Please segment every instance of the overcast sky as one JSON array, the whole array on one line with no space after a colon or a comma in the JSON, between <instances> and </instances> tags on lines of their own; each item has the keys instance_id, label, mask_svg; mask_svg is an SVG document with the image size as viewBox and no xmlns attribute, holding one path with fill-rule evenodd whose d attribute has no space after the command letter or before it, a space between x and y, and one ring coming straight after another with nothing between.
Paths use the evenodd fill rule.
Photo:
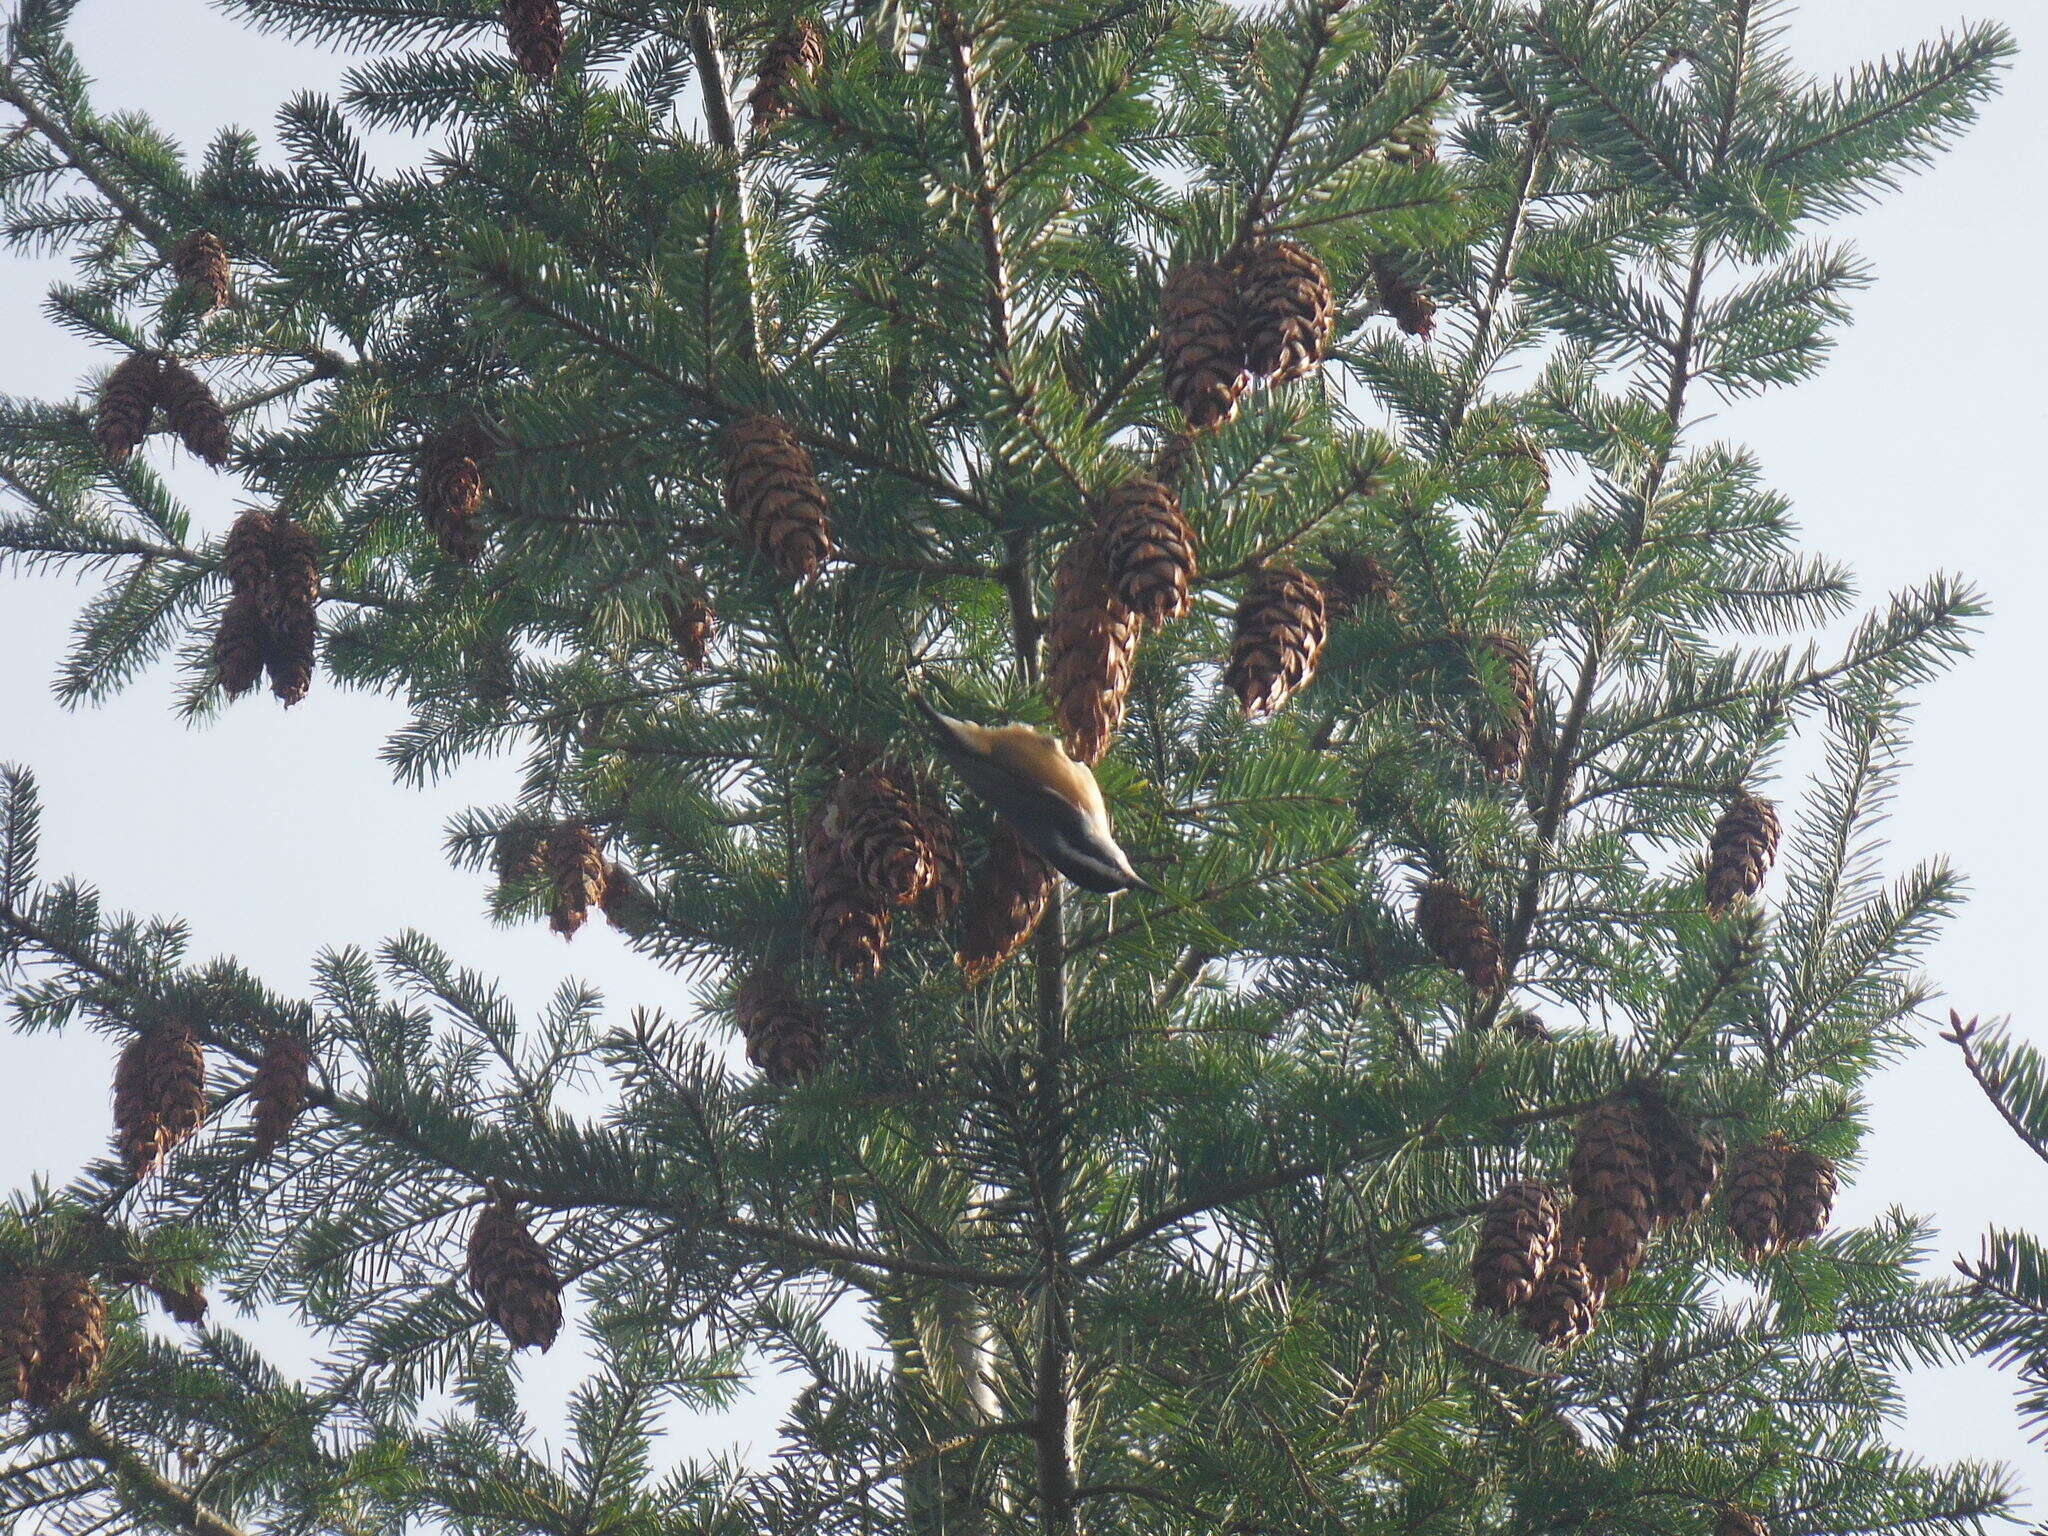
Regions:
<instances>
[{"instance_id":1,"label":"overcast sky","mask_svg":"<svg viewBox=\"0 0 2048 1536\"><path fill-rule=\"evenodd\" d=\"M2038 786L2048 742L2048 536L2043 532L2048 432L2048 282L2040 271L2048 238L2048 54L2048 0L1987 0L1990 10L1953 11L1946 0L1808 0L1794 21L1793 41L1815 67L1830 70L1925 39L1966 16L1993 15L2015 26L2026 54L1974 133L1930 173L1844 228L1878 273L1830 367L1815 383L1726 409L1701 429L1754 447L1771 482L1791 497L1810 544L1860 571L1867 601L1938 570L1962 572L1987 590L1995 607L1975 657L1924 695L1913 758L1889 831L1894 865L1944 852L1971 877L1973 903L1936 949L1930 971L1965 1014L2013 1015L2015 1030L2048 1043L2033 972L2048 923L2048 839ZM0 757L32 765L44 785L46 871L97 881L111 905L186 918L200 954L232 952L279 987L301 992L315 951L420 927L533 1007L570 972L600 983L616 1008L677 1003L680 984L592 924L568 947L536 926L496 929L482 918L480 877L451 871L440 854L445 820L462 806L512 797L512 764L474 765L422 794L391 784L376 749L402 716L393 703L318 685L309 702L287 713L259 694L198 731L179 726L161 676L90 712L60 710L47 686L83 590L48 578L0 576ZM1858 1220L1894 1203L1939 1217L1942 1266L1993 1222L2048 1231L2048 1175L1989 1113L1930 1025L1929 1046L1875 1084L1876 1133L1840 1213ZM83 0L75 36L105 109L143 108L195 149L226 123L269 132L274 106L298 88L330 86L345 62L248 32L194 0ZM0 1190L44 1173L61 1182L105 1146L109 1048L96 1038L0 1038ZM1927 1455L2011 1459L2038 1500L2048 1488L2048 1464L2015 1427L2009 1381L1972 1364L1916 1378L1900 1442ZM38 311L54 265L0 256L0 393L62 396L104 359L55 330ZM175 478L209 529L232 516L232 482L183 468ZM558 1398L575 1362L563 1349L528 1366L530 1396ZM760 1410L701 1429L706 1438L758 1432Z\"/></svg>"}]
</instances>

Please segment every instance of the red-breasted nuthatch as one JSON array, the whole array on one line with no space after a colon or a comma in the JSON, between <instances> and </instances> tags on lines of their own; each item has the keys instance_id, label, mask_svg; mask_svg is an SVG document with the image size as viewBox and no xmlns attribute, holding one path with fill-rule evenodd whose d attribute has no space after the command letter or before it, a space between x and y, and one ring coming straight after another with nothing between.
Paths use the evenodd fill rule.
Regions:
<instances>
[{"instance_id":1,"label":"red-breasted nuthatch","mask_svg":"<svg viewBox=\"0 0 2048 1536\"><path fill-rule=\"evenodd\" d=\"M1134 887L1157 890L1136 872L1114 838L1103 797L1090 768L1072 759L1058 740L1020 723L988 729L941 714L920 696L913 694L914 702L935 728L938 750L968 786L988 802L1015 832L1056 870L1084 889L1108 895Z\"/></svg>"}]
</instances>

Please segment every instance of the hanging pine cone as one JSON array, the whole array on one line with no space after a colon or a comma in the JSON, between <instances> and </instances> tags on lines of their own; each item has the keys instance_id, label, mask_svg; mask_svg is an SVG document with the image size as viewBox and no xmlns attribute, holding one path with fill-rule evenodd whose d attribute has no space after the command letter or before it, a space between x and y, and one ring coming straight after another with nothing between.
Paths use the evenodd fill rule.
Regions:
<instances>
[{"instance_id":1,"label":"hanging pine cone","mask_svg":"<svg viewBox=\"0 0 2048 1536\"><path fill-rule=\"evenodd\" d=\"M1471 1269L1477 1305L1505 1316L1529 1301L1555 1255L1560 1237L1561 1207L1553 1191L1537 1182L1516 1182L1505 1185L1485 1207Z\"/></svg>"},{"instance_id":2,"label":"hanging pine cone","mask_svg":"<svg viewBox=\"0 0 2048 1536\"><path fill-rule=\"evenodd\" d=\"M0 1409L26 1397L40 1358L43 1333L43 1277L32 1272L22 1272L0 1280Z\"/></svg>"},{"instance_id":3,"label":"hanging pine cone","mask_svg":"<svg viewBox=\"0 0 2048 1536\"><path fill-rule=\"evenodd\" d=\"M125 1047L117 1063L114 1083L113 1112L117 1149L130 1176L138 1179L153 1171L163 1156L197 1131L206 1116L204 1049L195 1033L183 1022L169 1021L139 1032Z\"/></svg>"},{"instance_id":4,"label":"hanging pine cone","mask_svg":"<svg viewBox=\"0 0 2048 1536\"><path fill-rule=\"evenodd\" d=\"M310 688L315 668L318 633L317 607L321 593L317 543L303 524L282 513L273 520L268 584L265 599L265 666L274 696L288 706L303 700Z\"/></svg>"},{"instance_id":5,"label":"hanging pine cone","mask_svg":"<svg viewBox=\"0 0 2048 1536\"><path fill-rule=\"evenodd\" d=\"M595 836L582 822L566 821L548 832L542 855L550 885L550 928L565 938L572 938L587 920L589 908L602 902L606 879L606 861Z\"/></svg>"},{"instance_id":6,"label":"hanging pine cone","mask_svg":"<svg viewBox=\"0 0 2048 1536\"><path fill-rule=\"evenodd\" d=\"M1277 713L1295 693L1312 682L1329 632L1323 590L1313 578L1289 566L1267 566L1252 576L1236 611L1232 652L1223 681L1238 697L1247 719Z\"/></svg>"},{"instance_id":7,"label":"hanging pine cone","mask_svg":"<svg viewBox=\"0 0 2048 1536\"><path fill-rule=\"evenodd\" d=\"M1046 628L1047 686L1064 743L1074 759L1091 766L1101 762L1123 721L1141 623L1115 595L1100 535L1085 532L1068 543L1053 574L1053 601Z\"/></svg>"},{"instance_id":8,"label":"hanging pine cone","mask_svg":"<svg viewBox=\"0 0 2048 1536\"><path fill-rule=\"evenodd\" d=\"M1657 1091L1646 1087L1638 1089L1637 1100L1651 1149L1657 1192L1657 1218L1673 1224L1691 1217L1708 1202L1718 1180L1725 1149L1719 1137L1679 1112Z\"/></svg>"},{"instance_id":9,"label":"hanging pine cone","mask_svg":"<svg viewBox=\"0 0 2048 1536\"><path fill-rule=\"evenodd\" d=\"M695 672L705 665L717 631L716 614L711 604L701 593L700 579L695 571L683 561L675 561L671 571L671 584L661 589L655 597L677 661L684 671Z\"/></svg>"},{"instance_id":10,"label":"hanging pine cone","mask_svg":"<svg viewBox=\"0 0 2048 1536\"><path fill-rule=\"evenodd\" d=\"M1425 883L1418 896L1415 919L1424 941L1441 962L1462 976L1475 989L1485 993L1499 987L1503 979L1501 945L1478 903L1449 880L1435 879Z\"/></svg>"},{"instance_id":11,"label":"hanging pine cone","mask_svg":"<svg viewBox=\"0 0 2048 1536\"><path fill-rule=\"evenodd\" d=\"M261 593L236 593L224 610L214 643L214 657L217 677L223 690L232 698L246 694L262 680L268 628L265 618L265 604Z\"/></svg>"},{"instance_id":12,"label":"hanging pine cone","mask_svg":"<svg viewBox=\"0 0 2048 1536\"><path fill-rule=\"evenodd\" d=\"M268 588L274 521L270 514L256 507L240 512L222 544L222 569L234 594L261 596Z\"/></svg>"},{"instance_id":13,"label":"hanging pine cone","mask_svg":"<svg viewBox=\"0 0 2048 1536\"><path fill-rule=\"evenodd\" d=\"M195 1285L176 1285L159 1278L148 1281L150 1291L169 1316L178 1323L189 1326L201 1324L207 1315L208 1303L203 1290Z\"/></svg>"},{"instance_id":14,"label":"hanging pine cone","mask_svg":"<svg viewBox=\"0 0 2048 1536\"><path fill-rule=\"evenodd\" d=\"M248 1084L253 1142L257 1155L267 1157L281 1145L305 1108L309 1092L311 1054L305 1043L293 1035L274 1033L267 1036L260 1061Z\"/></svg>"},{"instance_id":15,"label":"hanging pine cone","mask_svg":"<svg viewBox=\"0 0 2048 1536\"><path fill-rule=\"evenodd\" d=\"M29 1371L22 1396L32 1406L47 1409L56 1406L88 1387L97 1373L106 1352L105 1309L98 1290L88 1277L71 1273L52 1273L43 1277L40 1300L42 1313L38 1355L34 1367Z\"/></svg>"},{"instance_id":16,"label":"hanging pine cone","mask_svg":"<svg viewBox=\"0 0 2048 1536\"><path fill-rule=\"evenodd\" d=\"M498 886L517 886L542 878L546 869L544 853L547 828L538 822L522 819L502 827L493 840L491 860L492 871Z\"/></svg>"},{"instance_id":17,"label":"hanging pine cone","mask_svg":"<svg viewBox=\"0 0 2048 1536\"><path fill-rule=\"evenodd\" d=\"M1728 911L1739 899L1757 894L1775 858L1781 830L1775 807L1767 801L1738 790L1711 833L1706 874L1706 903L1708 914L1718 917Z\"/></svg>"},{"instance_id":18,"label":"hanging pine cone","mask_svg":"<svg viewBox=\"0 0 2048 1536\"><path fill-rule=\"evenodd\" d=\"M1246 381L1243 343L1237 319L1235 286L1227 269L1213 263L1197 262L1178 268L1168 276L1161 293L1159 328L1165 392L1195 431L1205 431L1229 421Z\"/></svg>"},{"instance_id":19,"label":"hanging pine cone","mask_svg":"<svg viewBox=\"0 0 2048 1536\"><path fill-rule=\"evenodd\" d=\"M552 79L560 65L566 46L565 28L557 0L505 0L503 18L510 50L519 69L531 78L544 83Z\"/></svg>"},{"instance_id":20,"label":"hanging pine cone","mask_svg":"<svg viewBox=\"0 0 2048 1536\"><path fill-rule=\"evenodd\" d=\"M1833 1161L1821 1155L1804 1149L1792 1149L1786 1155L1784 1161L1780 1221L1782 1246L1789 1247L1810 1242L1821 1236L1829 1222L1837 1189L1837 1177Z\"/></svg>"},{"instance_id":21,"label":"hanging pine cone","mask_svg":"<svg viewBox=\"0 0 2048 1536\"><path fill-rule=\"evenodd\" d=\"M202 316L232 302L232 277L227 249L221 240L210 231L201 230L188 234L173 250L169 263L176 281Z\"/></svg>"},{"instance_id":22,"label":"hanging pine cone","mask_svg":"<svg viewBox=\"0 0 2048 1536\"><path fill-rule=\"evenodd\" d=\"M917 915L925 921L942 927L951 923L967 896L967 873L952 815L941 789L930 777L904 767L901 780L914 805L918 832L932 870L932 879L915 904Z\"/></svg>"},{"instance_id":23,"label":"hanging pine cone","mask_svg":"<svg viewBox=\"0 0 2048 1536\"><path fill-rule=\"evenodd\" d=\"M97 400L93 432L96 446L111 463L124 465L147 436L162 392L162 358L154 352L139 351L130 353L110 374Z\"/></svg>"},{"instance_id":24,"label":"hanging pine cone","mask_svg":"<svg viewBox=\"0 0 2048 1536\"><path fill-rule=\"evenodd\" d=\"M1334 326L1335 312L1327 270L1313 251L1291 239L1272 239L1255 248L1240 270L1238 289L1244 356L1251 373L1278 385L1306 376L1316 368L1326 353Z\"/></svg>"},{"instance_id":25,"label":"hanging pine cone","mask_svg":"<svg viewBox=\"0 0 2048 1536\"><path fill-rule=\"evenodd\" d=\"M908 905L928 891L938 873L907 770L896 766L847 773L834 789L827 815L828 825L840 844L843 858L871 897L884 906Z\"/></svg>"},{"instance_id":26,"label":"hanging pine cone","mask_svg":"<svg viewBox=\"0 0 2048 1536\"><path fill-rule=\"evenodd\" d=\"M1140 619L1158 624L1177 618L1187 610L1191 585L1196 573L1196 536L1173 491L1159 481L1140 477L1117 486L1104 500L1098 526L1110 587L1119 602Z\"/></svg>"},{"instance_id":27,"label":"hanging pine cone","mask_svg":"<svg viewBox=\"0 0 2048 1536\"><path fill-rule=\"evenodd\" d=\"M1785 1173L1790 1147L1781 1136L1774 1133L1739 1150L1727 1173L1723 1196L1725 1219L1744 1257L1755 1262L1776 1250L1783 1236Z\"/></svg>"},{"instance_id":28,"label":"hanging pine cone","mask_svg":"<svg viewBox=\"0 0 2048 1536\"><path fill-rule=\"evenodd\" d=\"M1348 621L1373 609L1398 619L1403 611L1399 590L1390 572L1377 559L1361 550L1339 548L1328 551L1329 574L1322 579L1328 617L1333 622Z\"/></svg>"},{"instance_id":29,"label":"hanging pine cone","mask_svg":"<svg viewBox=\"0 0 2048 1536\"><path fill-rule=\"evenodd\" d=\"M991 838L986 857L976 869L967 895L961 942L955 958L970 984L977 984L995 972L1029 940L1048 909L1057 879L1051 867L1004 825L999 825Z\"/></svg>"},{"instance_id":30,"label":"hanging pine cone","mask_svg":"<svg viewBox=\"0 0 2048 1536\"><path fill-rule=\"evenodd\" d=\"M1498 680L1505 685L1507 697L1504 705L1490 696L1482 705L1483 715L1475 721L1472 735L1473 747L1493 778L1504 781L1515 778L1520 772L1532 736L1537 706L1536 676L1529 649L1515 638L1495 631L1480 636L1474 644L1474 650L1491 661Z\"/></svg>"},{"instance_id":31,"label":"hanging pine cone","mask_svg":"<svg viewBox=\"0 0 2048 1536\"><path fill-rule=\"evenodd\" d=\"M814 818L806 836L803 857L806 892L806 935L813 948L840 972L858 983L879 974L887 945L891 909L872 895L849 861L842 840L823 814Z\"/></svg>"},{"instance_id":32,"label":"hanging pine cone","mask_svg":"<svg viewBox=\"0 0 2048 1536\"><path fill-rule=\"evenodd\" d=\"M785 120L793 111L789 98L792 85L815 80L825 63L825 33L814 21L799 18L779 33L763 53L753 88L748 97L752 131L757 135Z\"/></svg>"},{"instance_id":33,"label":"hanging pine cone","mask_svg":"<svg viewBox=\"0 0 2048 1536\"><path fill-rule=\"evenodd\" d=\"M825 494L816 477L809 454L780 417L755 414L730 427L724 437L726 456L725 507L754 545L784 578L797 583L812 579L834 554Z\"/></svg>"},{"instance_id":34,"label":"hanging pine cone","mask_svg":"<svg viewBox=\"0 0 2048 1536\"><path fill-rule=\"evenodd\" d=\"M423 519L446 557L462 565L473 565L483 552L483 534L477 519L485 504L487 489L483 465L489 449L482 433L474 428L459 427L443 431L428 441L421 451L418 475L418 495Z\"/></svg>"},{"instance_id":35,"label":"hanging pine cone","mask_svg":"<svg viewBox=\"0 0 2048 1536\"><path fill-rule=\"evenodd\" d=\"M1527 1041L1539 1043L1553 1042L1555 1035L1538 1014L1521 1008L1510 1008L1503 1011L1499 1019L1499 1025L1505 1031Z\"/></svg>"},{"instance_id":36,"label":"hanging pine cone","mask_svg":"<svg viewBox=\"0 0 2048 1536\"><path fill-rule=\"evenodd\" d=\"M1394 258L1375 255L1370 264L1381 307L1406 334L1427 338L1433 332L1436 305L1408 275Z\"/></svg>"},{"instance_id":37,"label":"hanging pine cone","mask_svg":"<svg viewBox=\"0 0 2048 1536\"><path fill-rule=\"evenodd\" d=\"M1551 1347L1564 1348L1592 1334L1604 1302L1604 1291L1587 1269L1577 1243L1563 1245L1543 1274L1523 1308L1520 1319L1521 1326Z\"/></svg>"},{"instance_id":38,"label":"hanging pine cone","mask_svg":"<svg viewBox=\"0 0 2048 1536\"><path fill-rule=\"evenodd\" d=\"M1578 1121L1568 1177L1574 1200L1571 1219L1585 1268L1606 1289L1624 1284L1639 1260L1656 1218L1659 1194L1652 1150L1640 1111L1625 1097L1615 1096L1586 1112Z\"/></svg>"},{"instance_id":39,"label":"hanging pine cone","mask_svg":"<svg viewBox=\"0 0 2048 1536\"><path fill-rule=\"evenodd\" d=\"M231 436L228 418L208 385L176 357L164 356L161 362L158 388L167 423L188 450L216 469L227 465L231 450Z\"/></svg>"},{"instance_id":40,"label":"hanging pine cone","mask_svg":"<svg viewBox=\"0 0 2048 1536\"><path fill-rule=\"evenodd\" d=\"M546 1353L558 1334L562 1320L561 1283L543 1246L535 1239L518 1212L515 1197L495 1184L490 1190L491 1200L479 1213L468 1240L467 1279L487 1318L501 1329L515 1350L536 1348Z\"/></svg>"},{"instance_id":41,"label":"hanging pine cone","mask_svg":"<svg viewBox=\"0 0 2048 1536\"><path fill-rule=\"evenodd\" d=\"M1761 1518L1745 1510L1729 1505L1723 1509L1716 1521L1714 1536L1770 1536L1769 1528Z\"/></svg>"},{"instance_id":42,"label":"hanging pine cone","mask_svg":"<svg viewBox=\"0 0 2048 1536\"><path fill-rule=\"evenodd\" d=\"M741 985L735 999L735 1015L745 1040L747 1059L775 1085L785 1086L812 1076L822 1064L826 1049L825 1028L815 1010L803 1000L779 968L765 963L756 967Z\"/></svg>"}]
</instances>

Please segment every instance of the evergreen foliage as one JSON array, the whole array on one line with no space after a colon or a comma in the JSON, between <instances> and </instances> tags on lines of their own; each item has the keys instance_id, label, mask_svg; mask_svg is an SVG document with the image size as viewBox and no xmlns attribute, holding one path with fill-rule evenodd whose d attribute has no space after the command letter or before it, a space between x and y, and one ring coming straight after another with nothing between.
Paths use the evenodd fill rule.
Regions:
<instances>
[{"instance_id":1,"label":"evergreen foliage","mask_svg":"<svg viewBox=\"0 0 2048 1536\"><path fill-rule=\"evenodd\" d=\"M0 1511L69 1532L1703 1534L1744 1509L1780 1533L1982 1530L2010 1507L1994 1469L1927 1465L1890 1448L1884 1427L1911 1364L1948 1357L1969 1321L1959 1289L1916 1277L1928 1231L1902 1214L1749 1262L1711 1218L1677 1219L1652 1235L1589 1338L1560 1351L1476 1304L1466 1277L1487 1202L1520 1180L1562 1187L1576 1123L1619 1094L1703 1128L1853 1163L1862 1083L1913 1044L1915 958L1959 894L1939 863L1881 877L1874 832L1899 755L1904 695L1947 665L1979 616L1963 584L1937 578L1813 639L1853 610L1849 575L1797 549L1785 502L1741 449L1694 426L1715 399L1796 383L1819 367L1865 273L1831 220L1890 189L1969 122L2010 42L1978 25L1837 82L1808 79L1769 0L1291 0L1261 12L1197 0L513 5L478 0L228 0L252 26L365 54L339 96L287 103L275 160L244 132L192 155L135 114L106 115L63 37L71 0L22 0L0 64L0 199L16 244L67 254L51 320L101 345L174 363L233 426L227 474L295 534L288 603L246 602L238 634L287 636L280 696L298 697L316 601L324 681L403 699L411 720L385 748L401 780L419 782L477 753L526 755L519 803L476 809L450 833L494 912L572 929L598 907L704 1000L620 1017L577 985L528 1021L426 936L321 956L309 996L281 997L225 961L193 963L176 923L105 911L94 890L38 871L35 788L24 771L0 803L0 925L18 1027L93 1028L124 1042L175 1020L210 1056L208 1125L140 1183L111 1158L0 1221L0 1272L100 1277L111 1339L93 1381L9 1422ZM1041 899L1037 873L933 757L912 688L961 718L1054 720L1041 647L1054 568L1106 497L1144 477L1177 499L1198 560L1184 617L1145 623L1100 778L1121 842L1157 892ZM59 690L78 703L171 662L193 717L225 706L214 636L229 608L228 496L196 515L165 486L161 434L120 455L95 442L93 392L0 406L1 548L23 567L98 572ZM943 898L885 906L822 838L837 784L882 763L914 829L1006 870L962 976ZM1261 322L1294 314L1282 374L1248 389L1227 316L1174 301L1199 360L1158 342L1162 290L1176 271L1230 274L1259 241L1295 241ZM1768 885L1710 917L1701 856L1736 796L1766 786L1797 732L1825 737ZM228 1321L170 1339L138 1316L149 1276L291 1311L321 1357L303 1380L259 1359ZM662 1433L758 1372L792 1372L801 1385L772 1460L691 1452ZM513 1393L552 1284L590 1366L550 1450ZM1262 596L1276 665L1312 667L1252 721L1223 681L1247 590ZM1459 892L1498 947L1487 967L1444 959L1415 924L1425 885ZM280 1038L313 1060L289 1130L243 1098ZM877 975L829 967L805 939L807 865L833 931L886 949ZM739 1063L734 1024L823 1058L763 1074ZM231 263L227 304L180 275L204 231ZM465 1276L480 1212L508 1339ZM416 164L380 170L362 136L422 136ZM830 563L780 559L792 529L821 529Z\"/></svg>"}]
</instances>

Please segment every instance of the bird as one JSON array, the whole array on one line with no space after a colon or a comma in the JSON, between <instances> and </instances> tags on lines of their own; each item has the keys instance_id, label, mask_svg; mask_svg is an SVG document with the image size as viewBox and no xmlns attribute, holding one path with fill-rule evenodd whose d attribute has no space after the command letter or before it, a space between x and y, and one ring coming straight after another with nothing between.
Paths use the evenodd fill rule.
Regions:
<instances>
[{"instance_id":1,"label":"bird","mask_svg":"<svg viewBox=\"0 0 2048 1536\"><path fill-rule=\"evenodd\" d=\"M983 798L1030 847L1076 886L1103 895L1135 888L1156 892L1158 888L1141 878L1115 840L1102 794L1091 770L1070 757L1060 741L1022 723L986 728L942 714L918 693L911 699L934 728L938 751L970 788Z\"/></svg>"}]
</instances>

